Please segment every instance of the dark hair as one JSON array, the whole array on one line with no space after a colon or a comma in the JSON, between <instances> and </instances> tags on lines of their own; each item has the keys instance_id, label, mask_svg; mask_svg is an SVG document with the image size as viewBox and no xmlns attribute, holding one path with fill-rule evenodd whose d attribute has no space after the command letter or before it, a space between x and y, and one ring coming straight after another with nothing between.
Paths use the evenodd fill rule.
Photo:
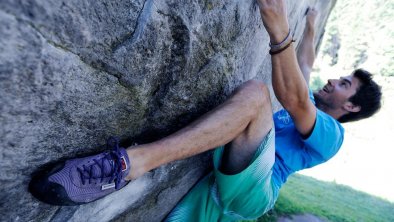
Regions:
<instances>
[{"instance_id":1,"label":"dark hair","mask_svg":"<svg viewBox=\"0 0 394 222\"><path fill-rule=\"evenodd\" d=\"M358 69L353 72L353 76L359 79L362 85L357 89L356 94L349 98L350 103L351 101L354 105L362 107L359 112L351 112L340 117L338 121L342 123L348 122L355 121L369 117L376 113L381 107L381 99L382 95L381 88L376 82L372 80L372 74L365 70L361 69Z\"/></svg>"}]
</instances>

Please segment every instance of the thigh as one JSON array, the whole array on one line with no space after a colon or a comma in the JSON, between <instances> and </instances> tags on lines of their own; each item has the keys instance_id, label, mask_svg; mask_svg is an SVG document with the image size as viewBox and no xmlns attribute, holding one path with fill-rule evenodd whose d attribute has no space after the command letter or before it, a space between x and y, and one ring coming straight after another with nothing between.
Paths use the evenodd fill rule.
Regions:
<instances>
[{"instance_id":1,"label":"thigh","mask_svg":"<svg viewBox=\"0 0 394 222\"><path fill-rule=\"evenodd\" d=\"M181 222L192 221L197 222L218 221L223 211L215 204L210 195L210 185L214 179L213 173L210 173L197 183L182 199L177 205L170 213L164 221L167 222Z\"/></svg>"},{"instance_id":2,"label":"thigh","mask_svg":"<svg viewBox=\"0 0 394 222\"><path fill-rule=\"evenodd\" d=\"M213 173L211 173L203 179L194 187L189 192L175 208L174 208L165 221L173 222L184 221L231 221L248 220L258 218L274 206L278 192L271 179L272 169L275 159L275 132L272 128L267 135L260 141L248 167L237 174L227 175L219 171L218 166L222 159L225 148L222 146L215 149L213 157L214 167Z\"/></svg>"},{"instance_id":3,"label":"thigh","mask_svg":"<svg viewBox=\"0 0 394 222\"><path fill-rule=\"evenodd\" d=\"M246 220L258 218L274 206L278 194L277 189L272 180L272 169L275 159L275 131L272 129L259 145L249 165L239 173L230 175L221 173L217 167L223 155L223 148L215 149L214 158L214 172L215 180L211 188L211 192L212 198L222 210L223 214L238 220Z\"/></svg>"},{"instance_id":4,"label":"thigh","mask_svg":"<svg viewBox=\"0 0 394 222\"><path fill-rule=\"evenodd\" d=\"M256 115L250 122L244 131L242 132L229 143L225 145L225 147L219 168L220 171L226 174L235 174L240 172L248 166L256 152L261 142L267 135L273 127L272 109L268 87L264 87L260 100L261 105L259 110L256 110Z\"/></svg>"}]
</instances>

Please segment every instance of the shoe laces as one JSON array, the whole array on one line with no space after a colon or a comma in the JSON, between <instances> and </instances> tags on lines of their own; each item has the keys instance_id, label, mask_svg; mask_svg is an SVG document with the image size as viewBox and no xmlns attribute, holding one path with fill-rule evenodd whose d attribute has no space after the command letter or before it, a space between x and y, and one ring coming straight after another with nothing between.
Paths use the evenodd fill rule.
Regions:
<instances>
[{"instance_id":1,"label":"shoe laces","mask_svg":"<svg viewBox=\"0 0 394 222\"><path fill-rule=\"evenodd\" d=\"M107 141L107 148L112 150L108 152L101 158L97 159L93 159L94 163L88 166L84 165L80 168L78 167L77 169L80 174L82 183L84 186L86 179L90 185L93 179L94 180L100 179L100 183L103 183L105 177L110 177L108 184L115 182L115 189L119 189L120 184L122 179L122 165L121 154L119 146L119 139L115 137L110 137ZM110 171L108 171L108 166L110 166ZM97 176L98 173L101 176Z\"/></svg>"}]
</instances>

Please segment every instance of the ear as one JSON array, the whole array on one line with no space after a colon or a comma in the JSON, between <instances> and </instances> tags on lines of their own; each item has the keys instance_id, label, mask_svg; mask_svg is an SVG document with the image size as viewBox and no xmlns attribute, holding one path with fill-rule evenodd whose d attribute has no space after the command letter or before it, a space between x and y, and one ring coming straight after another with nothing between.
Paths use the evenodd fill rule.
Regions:
<instances>
[{"instance_id":1,"label":"ear","mask_svg":"<svg viewBox=\"0 0 394 222\"><path fill-rule=\"evenodd\" d=\"M362 109L360 108L362 107L354 105L352 102L348 101L344 104L343 108L347 111L350 112L358 112Z\"/></svg>"}]
</instances>

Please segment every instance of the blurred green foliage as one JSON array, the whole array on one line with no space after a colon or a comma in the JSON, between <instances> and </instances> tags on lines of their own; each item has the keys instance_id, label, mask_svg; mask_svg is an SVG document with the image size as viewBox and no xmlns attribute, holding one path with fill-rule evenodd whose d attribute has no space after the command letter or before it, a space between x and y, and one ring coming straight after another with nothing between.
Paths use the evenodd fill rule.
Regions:
<instances>
[{"instance_id":1,"label":"blurred green foliage","mask_svg":"<svg viewBox=\"0 0 394 222\"><path fill-rule=\"evenodd\" d=\"M261 222L272 222L277 221L277 218L283 215L289 215L309 213L334 222L357 222L361 221L376 222L390 222L394 221L394 203L382 199L353 189L347 186L341 185L331 182L324 182L305 176L299 174L295 174L290 177L288 181L281 190L279 198L275 205L275 208L256 221Z\"/></svg>"},{"instance_id":2,"label":"blurred green foliage","mask_svg":"<svg viewBox=\"0 0 394 222\"><path fill-rule=\"evenodd\" d=\"M313 91L319 90L319 89L323 88L324 84L324 82L320 76L314 76L311 78L310 85L310 89Z\"/></svg>"},{"instance_id":3,"label":"blurred green foliage","mask_svg":"<svg viewBox=\"0 0 394 222\"><path fill-rule=\"evenodd\" d=\"M385 76L394 76L394 0L376 0L372 1L364 0L338 0L331 14L326 27L326 35L322 44L322 50L323 56L329 56L331 59L330 66L339 66L341 69L348 70L359 68L365 68L375 74Z\"/></svg>"}]
</instances>

